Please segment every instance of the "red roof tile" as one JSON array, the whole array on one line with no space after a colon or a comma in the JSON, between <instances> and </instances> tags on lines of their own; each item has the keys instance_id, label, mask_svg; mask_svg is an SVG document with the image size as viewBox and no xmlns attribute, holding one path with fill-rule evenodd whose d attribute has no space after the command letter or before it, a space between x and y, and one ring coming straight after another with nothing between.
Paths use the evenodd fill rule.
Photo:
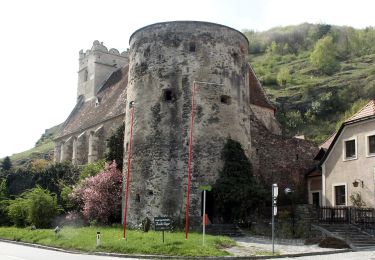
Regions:
<instances>
[{"instance_id":1,"label":"red roof tile","mask_svg":"<svg viewBox=\"0 0 375 260\"><path fill-rule=\"evenodd\" d=\"M77 104L64 124L58 137L62 137L78 131L82 131L88 128L111 118L121 115L125 113L125 105L126 89L128 81L128 66L126 66L112 73L111 75L103 85L96 96L99 101L99 105L96 105L96 97L85 102L81 99Z\"/></svg>"},{"instance_id":2,"label":"red roof tile","mask_svg":"<svg viewBox=\"0 0 375 260\"><path fill-rule=\"evenodd\" d=\"M344 122L347 122L363 118L369 116L374 116L375 114L375 100L372 100L367 104L355 114L351 117Z\"/></svg>"},{"instance_id":3,"label":"red roof tile","mask_svg":"<svg viewBox=\"0 0 375 260\"><path fill-rule=\"evenodd\" d=\"M326 150L328 149L335 137L337 133L338 132L334 132L331 136L326 139L319 147L320 148L322 148Z\"/></svg>"}]
</instances>

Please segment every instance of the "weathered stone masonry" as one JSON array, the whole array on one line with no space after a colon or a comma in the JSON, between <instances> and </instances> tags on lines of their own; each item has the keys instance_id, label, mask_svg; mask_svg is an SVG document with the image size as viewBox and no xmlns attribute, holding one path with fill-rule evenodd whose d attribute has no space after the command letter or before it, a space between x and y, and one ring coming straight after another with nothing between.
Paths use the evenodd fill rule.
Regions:
<instances>
[{"instance_id":1,"label":"weathered stone masonry","mask_svg":"<svg viewBox=\"0 0 375 260\"><path fill-rule=\"evenodd\" d=\"M185 196L187 175L189 132L190 123L192 86L194 81L208 82L213 84L198 84L196 95L196 117L193 136L193 167L190 215L196 218L201 215L201 192L198 188L205 183L214 184L222 165L220 154L226 139L230 137L240 142L249 156L250 154L250 99L248 78L249 68L246 58L249 43L243 34L235 30L221 25L199 22L168 22L151 25L140 29L130 37L129 76L127 95L128 102L135 101L135 121L133 131L132 173L129 203L129 221L135 224L140 222L146 216L168 215L181 222L185 215ZM126 112L125 144L129 142L130 122L130 113Z\"/></svg>"},{"instance_id":2,"label":"weathered stone masonry","mask_svg":"<svg viewBox=\"0 0 375 260\"><path fill-rule=\"evenodd\" d=\"M215 183L222 165L221 152L227 137L239 141L254 165L255 174L268 183L277 182L288 184L292 180L293 186L303 190L304 174L311 166L316 147L309 142L282 137L280 128L275 116L275 108L269 101L251 66L247 63L248 41L243 34L229 27L205 22L180 21L154 24L137 30L130 38L130 51L121 53L114 49L109 50L101 43L95 41L91 50L80 52L78 79L77 104L65 122L55 142L55 162L70 161L76 164L84 164L104 157L105 141L125 120L124 155L124 173L126 173L130 128L129 102L134 101L135 113L133 136L131 177L128 216L129 224L137 225L146 217L152 218L161 215L172 216L177 223L183 225L185 216L187 171L192 92L193 81L198 81L196 90L195 123L193 134L193 163L190 216L191 224L199 224L202 204L200 186Z\"/></svg>"}]
</instances>

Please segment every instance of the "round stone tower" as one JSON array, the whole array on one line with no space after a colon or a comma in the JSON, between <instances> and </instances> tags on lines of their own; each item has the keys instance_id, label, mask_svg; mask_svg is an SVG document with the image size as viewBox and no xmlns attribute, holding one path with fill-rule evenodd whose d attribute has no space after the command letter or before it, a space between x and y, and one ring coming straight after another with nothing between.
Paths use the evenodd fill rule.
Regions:
<instances>
[{"instance_id":1,"label":"round stone tower","mask_svg":"<svg viewBox=\"0 0 375 260\"><path fill-rule=\"evenodd\" d=\"M127 219L131 224L139 224L146 216L152 219L156 216L169 216L174 218L177 223L184 223L185 213L188 167L189 135L192 107L192 85L196 80L195 109L195 124L193 130L193 152L190 205L190 221L197 224L201 215L201 185L214 184L222 167L221 152L228 137L240 142L248 155L250 154L250 125L249 114L250 104L248 75L249 67L245 57L248 51L248 42L245 36L238 31L222 25L204 22L178 21L153 24L142 28L133 33L130 39L129 68L129 78L127 92L124 168L126 173L130 136L131 116L129 104L133 100L135 109L134 116L129 204ZM208 216L214 218L219 216Z\"/></svg>"}]
</instances>

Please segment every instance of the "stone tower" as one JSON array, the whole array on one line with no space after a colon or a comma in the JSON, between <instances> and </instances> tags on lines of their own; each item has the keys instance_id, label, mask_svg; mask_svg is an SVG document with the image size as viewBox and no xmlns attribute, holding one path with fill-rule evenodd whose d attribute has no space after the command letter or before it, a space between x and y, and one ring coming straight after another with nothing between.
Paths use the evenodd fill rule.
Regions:
<instances>
[{"instance_id":1,"label":"stone tower","mask_svg":"<svg viewBox=\"0 0 375 260\"><path fill-rule=\"evenodd\" d=\"M82 49L79 53L79 64L78 79L77 98L83 96L85 101L95 97L100 87L107 78L116 70L122 67L128 63L128 53L124 52L120 54L118 50L113 48L109 50L103 44L96 40L93 43L92 49L85 52L84 53Z\"/></svg>"},{"instance_id":2,"label":"stone tower","mask_svg":"<svg viewBox=\"0 0 375 260\"><path fill-rule=\"evenodd\" d=\"M161 215L172 216L178 223L183 223L185 216L190 117L192 109L192 87L194 80L205 83L197 83L195 124L193 134L193 167L191 183L190 219L197 224L201 214L201 192L198 187L205 184L214 184L222 167L221 152L227 138L230 137L240 142L248 155L250 155L250 115L249 66L245 58L248 51L248 42L245 36L238 31L222 25L204 22L179 21L153 24L137 30L130 38L129 69L129 76L127 92L127 104L134 100L135 108L132 153L131 178L129 196L128 221L133 224L137 224L146 216L150 218ZM125 163L130 139L130 120L129 105L127 105L125 123ZM123 169L127 170L126 162Z\"/></svg>"}]
</instances>

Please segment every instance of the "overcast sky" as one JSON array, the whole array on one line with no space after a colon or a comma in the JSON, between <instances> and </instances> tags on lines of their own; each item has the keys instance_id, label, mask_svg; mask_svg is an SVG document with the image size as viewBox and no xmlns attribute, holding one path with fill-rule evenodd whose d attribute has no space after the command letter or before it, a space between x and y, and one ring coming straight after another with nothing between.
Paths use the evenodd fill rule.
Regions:
<instances>
[{"instance_id":1,"label":"overcast sky","mask_svg":"<svg viewBox=\"0 0 375 260\"><path fill-rule=\"evenodd\" d=\"M90 49L94 40L103 41L108 48L116 48L121 52L127 49L129 36L137 29L152 23L175 20L195 20L219 23L240 30L246 29L265 30L277 26L299 24L304 22L346 25L361 28L368 26L375 26L375 1L367 0L346 1L320 0L194 0L183 1L173 0L139 0L133 1L117 0L72 0L5 0L0 2L0 48L1 52L0 67L0 88L1 92L0 111L0 158L32 148L44 130L64 121L74 107L76 99L78 60L79 49Z\"/></svg>"}]
</instances>

